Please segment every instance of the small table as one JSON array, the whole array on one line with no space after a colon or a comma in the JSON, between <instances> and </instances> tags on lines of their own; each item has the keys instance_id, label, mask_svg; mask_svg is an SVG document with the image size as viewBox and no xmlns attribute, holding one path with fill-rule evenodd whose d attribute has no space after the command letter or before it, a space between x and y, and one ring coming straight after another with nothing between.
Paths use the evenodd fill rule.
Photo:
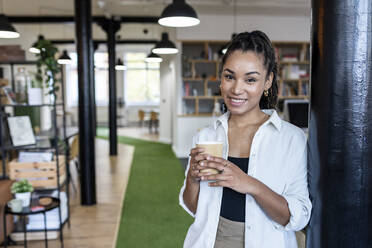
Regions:
<instances>
[{"instance_id":1,"label":"small table","mask_svg":"<svg viewBox=\"0 0 372 248\"><path fill-rule=\"evenodd\" d=\"M23 222L24 242L24 247L27 247L27 237L26 216L29 215L41 214L41 212L44 216L44 225L45 243L45 247L48 247L47 232L46 212L47 212L60 206L60 201L58 198L50 197L52 201L49 205L45 206L44 207L43 205L44 209L37 210L33 211L32 212L31 207L36 206L38 206L38 201L36 204L32 204L32 202L30 207L23 207L22 211L20 212L12 212L11 208L10 208L6 205L4 208L4 216L3 220L4 230L4 247L6 248L7 247L6 226L6 215L8 214L15 215L19 216L23 218ZM61 244L63 248L62 224L60 222L60 228L59 228L61 239Z\"/></svg>"}]
</instances>

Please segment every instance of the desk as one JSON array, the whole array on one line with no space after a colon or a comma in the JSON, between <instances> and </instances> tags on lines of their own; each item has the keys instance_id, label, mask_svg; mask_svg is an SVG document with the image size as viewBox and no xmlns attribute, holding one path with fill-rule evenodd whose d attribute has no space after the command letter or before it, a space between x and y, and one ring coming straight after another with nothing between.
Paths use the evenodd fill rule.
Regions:
<instances>
[{"instance_id":1,"label":"desk","mask_svg":"<svg viewBox=\"0 0 372 248\"><path fill-rule=\"evenodd\" d=\"M60 200L57 198L51 197L52 201L53 202L46 206L44 206L44 209L33 211L31 209L32 206L37 206L39 202L33 202L30 207L23 207L22 211L20 212L12 212L12 210L6 205L4 208L4 216L3 220L4 230L4 247L7 248L6 229L6 215L8 214L20 216L23 220L24 243L24 247L27 247L27 233L26 220L26 216L31 215L37 214L41 214L42 213L44 217L44 225L45 243L45 247L48 247L47 232L46 212L47 212L60 206ZM61 247L63 247L62 223L60 223L59 228L61 244Z\"/></svg>"}]
</instances>

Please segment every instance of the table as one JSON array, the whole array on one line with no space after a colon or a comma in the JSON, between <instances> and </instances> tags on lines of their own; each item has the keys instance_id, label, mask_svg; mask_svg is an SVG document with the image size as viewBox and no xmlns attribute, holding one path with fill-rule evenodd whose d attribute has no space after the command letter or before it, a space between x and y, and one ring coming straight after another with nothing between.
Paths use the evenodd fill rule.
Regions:
<instances>
[{"instance_id":1,"label":"table","mask_svg":"<svg viewBox=\"0 0 372 248\"><path fill-rule=\"evenodd\" d=\"M20 212L12 212L12 210L6 205L4 208L4 215L3 219L4 231L4 247L6 248L7 247L6 226L6 215L8 214L20 216L23 220L24 243L24 247L27 247L27 235L26 216L31 215L37 214L41 214L42 213L44 217L44 225L45 243L45 247L48 247L47 233L47 229L46 212L47 212L60 206L60 201L58 198L50 197L52 199L52 203L46 206L44 206L44 209L33 211L30 209L34 206L38 206L38 200L36 203L32 202L30 207L23 207L22 211ZM63 247L62 222L61 224L60 222L60 226L59 228L61 243L61 247Z\"/></svg>"}]
</instances>

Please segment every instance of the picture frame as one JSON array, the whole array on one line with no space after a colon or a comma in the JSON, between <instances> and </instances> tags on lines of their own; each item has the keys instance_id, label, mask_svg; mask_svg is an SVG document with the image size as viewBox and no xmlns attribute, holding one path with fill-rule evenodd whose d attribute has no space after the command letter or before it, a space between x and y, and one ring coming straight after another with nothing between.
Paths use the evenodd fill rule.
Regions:
<instances>
[{"instance_id":1,"label":"picture frame","mask_svg":"<svg viewBox=\"0 0 372 248\"><path fill-rule=\"evenodd\" d=\"M10 137L11 137L12 145L16 147L20 146L35 145L36 141L34 133L31 124L30 117L28 116L16 116L12 117L8 117L7 119Z\"/></svg>"}]
</instances>

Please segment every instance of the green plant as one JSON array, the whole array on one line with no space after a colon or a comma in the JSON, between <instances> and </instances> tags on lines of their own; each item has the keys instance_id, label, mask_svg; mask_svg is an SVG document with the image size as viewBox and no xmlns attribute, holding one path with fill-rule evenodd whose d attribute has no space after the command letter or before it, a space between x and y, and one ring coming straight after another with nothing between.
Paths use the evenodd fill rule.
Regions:
<instances>
[{"instance_id":1,"label":"green plant","mask_svg":"<svg viewBox=\"0 0 372 248\"><path fill-rule=\"evenodd\" d=\"M33 191L33 187L32 186L27 179L22 179L24 180L18 181L13 183L11 187L11 193L15 194L18 193L32 192Z\"/></svg>"},{"instance_id":2,"label":"green plant","mask_svg":"<svg viewBox=\"0 0 372 248\"><path fill-rule=\"evenodd\" d=\"M36 54L37 60L37 71L35 77L36 83L42 85L44 79L45 85L49 90L48 94L52 94L56 100L56 92L59 88L58 84L61 80L56 76L60 72L60 68L57 62L56 57L58 50L49 40L43 39L39 39L35 45L35 47L39 49L40 53Z\"/></svg>"}]
</instances>

